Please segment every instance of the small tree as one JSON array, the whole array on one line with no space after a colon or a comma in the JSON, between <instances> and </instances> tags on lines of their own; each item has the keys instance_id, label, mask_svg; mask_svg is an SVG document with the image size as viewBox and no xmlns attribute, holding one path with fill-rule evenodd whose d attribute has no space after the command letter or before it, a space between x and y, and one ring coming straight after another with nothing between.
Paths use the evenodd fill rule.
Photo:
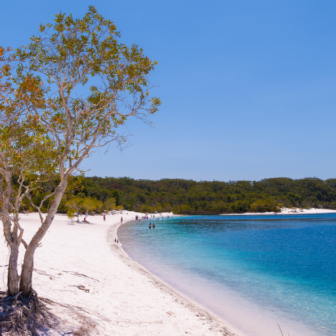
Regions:
<instances>
[{"instance_id":1,"label":"small tree","mask_svg":"<svg viewBox=\"0 0 336 336\"><path fill-rule=\"evenodd\" d=\"M83 210L83 207L84 199L79 197L74 197L67 201L68 202L64 205L70 210L67 211L72 211L73 213L77 213L77 222L79 222L79 212Z\"/></svg>"},{"instance_id":2,"label":"small tree","mask_svg":"<svg viewBox=\"0 0 336 336\"><path fill-rule=\"evenodd\" d=\"M87 198L83 199L83 201L82 206L86 214L87 214L91 211L93 211L96 207L96 205L93 199L89 198Z\"/></svg>"},{"instance_id":3,"label":"small tree","mask_svg":"<svg viewBox=\"0 0 336 336\"><path fill-rule=\"evenodd\" d=\"M68 218L72 221L70 222L73 222L74 214L75 216L75 211L71 209L70 208L67 212L67 214Z\"/></svg>"},{"instance_id":4,"label":"small tree","mask_svg":"<svg viewBox=\"0 0 336 336\"><path fill-rule=\"evenodd\" d=\"M36 124L46 132L56 151L57 170L59 175L59 183L46 197L52 197L52 202L45 216L42 215L41 207L36 205L31 197L29 199L40 215L41 226L27 245L20 280L20 290L25 297L32 293L32 279L35 251L51 225L68 183L69 177L80 169L80 164L97 149L114 142L122 146L126 139L117 132L118 127L126 122L129 117L135 117L147 122L147 117L157 111L161 101L157 98L149 98L150 87L147 76L153 71L156 64L143 54L143 50L134 45L130 48L119 42L120 35L113 23L99 15L94 7L89 7L87 14L81 19L74 19L72 15L58 14L53 25L40 26L40 35L31 37L32 43L17 50L16 56L20 62L14 79L18 84L30 77L38 79L36 86L40 94L38 98L29 100L30 109L25 112L27 123ZM40 163L36 166L40 170L44 166ZM36 182L40 178L36 176L31 181Z\"/></svg>"},{"instance_id":5,"label":"small tree","mask_svg":"<svg viewBox=\"0 0 336 336\"><path fill-rule=\"evenodd\" d=\"M105 200L104 205L104 209L108 211L115 210L116 208L116 199L112 197L113 198L109 198Z\"/></svg>"}]
</instances>

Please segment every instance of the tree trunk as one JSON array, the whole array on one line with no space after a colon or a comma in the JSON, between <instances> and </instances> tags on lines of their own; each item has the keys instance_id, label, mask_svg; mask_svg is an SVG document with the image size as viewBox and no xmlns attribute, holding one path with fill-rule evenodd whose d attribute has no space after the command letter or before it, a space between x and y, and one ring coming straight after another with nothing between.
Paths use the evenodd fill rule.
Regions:
<instances>
[{"instance_id":1,"label":"tree trunk","mask_svg":"<svg viewBox=\"0 0 336 336\"><path fill-rule=\"evenodd\" d=\"M46 217L41 226L32 239L27 248L25 253L24 260L22 267L21 277L20 282L20 290L24 296L29 297L32 291L32 278L34 267L34 256L36 249L48 230L53 220L59 205L66 189L67 185L67 180L65 177L58 187L53 201L49 210Z\"/></svg>"},{"instance_id":2,"label":"tree trunk","mask_svg":"<svg viewBox=\"0 0 336 336\"><path fill-rule=\"evenodd\" d=\"M19 292L19 277L17 269L17 264L19 252L19 248L16 243L12 243L10 246L10 255L8 269L8 295L10 296L14 296L18 294Z\"/></svg>"}]
</instances>

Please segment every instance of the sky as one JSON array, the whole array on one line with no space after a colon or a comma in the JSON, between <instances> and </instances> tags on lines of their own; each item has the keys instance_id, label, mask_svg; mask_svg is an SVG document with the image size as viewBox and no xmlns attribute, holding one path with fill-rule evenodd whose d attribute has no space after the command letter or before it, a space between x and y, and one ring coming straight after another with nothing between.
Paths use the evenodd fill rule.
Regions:
<instances>
[{"instance_id":1,"label":"sky","mask_svg":"<svg viewBox=\"0 0 336 336\"><path fill-rule=\"evenodd\" d=\"M63 12L78 17L83 17L89 5L94 5L104 17L113 21L121 33L121 42L130 45L134 43L142 47L149 57L158 61L158 65L150 80L158 85L152 92L163 100L160 110L151 120L156 127L150 127L138 120L128 120L126 131L132 135L129 139L131 146L121 152L114 145L107 150L99 150L83 164L87 176L126 176L137 179L181 178L199 180L257 180L274 177L287 177L294 178L317 177L324 179L336 177L336 1L288 0L178 0L161 1L147 0L102 1L70 0L47 1L37 0L1 1L0 45L15 48L28 43L31 36L38 33L40 23L53 22L55 13Z\"/></svg>"}]
</instances>

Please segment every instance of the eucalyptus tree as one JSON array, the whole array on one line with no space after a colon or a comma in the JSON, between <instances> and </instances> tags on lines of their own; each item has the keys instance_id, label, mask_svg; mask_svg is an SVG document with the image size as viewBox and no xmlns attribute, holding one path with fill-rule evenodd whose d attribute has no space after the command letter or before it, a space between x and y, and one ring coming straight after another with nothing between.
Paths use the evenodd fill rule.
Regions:
<instances>
[{"instance_id":1,"label":"eucalyptus tree","mask_svg":"<svg viewBox=\"0 0 336 336\"><path fill-rule=\"evenodd\" d=\"M13 296L19 293L18 257L20 244L24 244L25 249L29 246L23 237L24 230L20 224L19 214L23 201L39 191L43 188L42 184L50 180L51 175L55 175L57 169L53 142L39 125L30 123L24 116L25 112L33 102L34 106L40 106L43 101L43 96L39 87L39 80L29 74L21 77L19 82L12 78L17 65L15 56L10 55L10 49L6 51L0 47L0 217L3 224L3 231L6 242L10 250L8 265L8 295ZM50 196L46 196L42 203L46 200Z\"/></svg>"},{"instance_id":2,"label":"eucalyptus tree","mask_svg":"<svg viewBox=\"0 0 336 336\"><path fill-rule=\"evenodd\" d=\"M8 265L8 295L16 295L19 291L19 278L17 265L20 243L27 249L29 245L23 238L24 230L20 223L20 219L19 215L23 201L27 198L31 201L33 196L40 192L45 191L47 195L41 199L40 204L34 204L34 207L40 211L45 201L53 195L52 191L53 187L50 183L55 176L57 169L54 143L43 132L36 129L35 125L31 125L26 123L12 122L8 125L0 128L0 188L1 214L5 239L10 249L10 255Z\"/></svg>"},{"instance_id":3,"label":"eucalyptus tree","mask_svg":"<svg viewBox=\"0 0 336 336\"><path fill-rule=\"evenodd\" d=\"M120 147L127 141L118 131L118 127L124 124L130 117L138 118L149 124L148 117L158 111L160 99L149 96L152 87L148 79L149 74L153 71L157 63L145 55L142 49L135 45L129 47L120 42L120 34L112 21L104 19L94 7L90 7L84 18L75 19L62 13L57 14L54 23L40 26L39 35L31 37L31 43L16 50L16 56L20 62L17 71L17 81L29 76L40 79L40 88L43 93L44 100L43 104L32 102L30 112L26 114L27 121L39 125L46 133L57 149L57 169L60 181L53 191L52 202L47 213L43 215L39 207L37 210L40 214L41 226L27 246L20 279L20 291L27 297L32 291L32 277L35 251L52 223L67 186L69 177L78 171L82 162L93 154L95 150L115 142Z\"/></svg>"},{"instance_id":4,"label":"eucalyptus tree","mask_svg":"<svg viewBox=\"0 0 336 336\"><path fill-rule=\"evenodd\" d=\"M79 222L79 214L84 208L83 209L84 198L78 197L72 197L71 199L66 202L65 206L74 213L76 213L77 217L77 222Z\"/></svg>"}]
</instances>

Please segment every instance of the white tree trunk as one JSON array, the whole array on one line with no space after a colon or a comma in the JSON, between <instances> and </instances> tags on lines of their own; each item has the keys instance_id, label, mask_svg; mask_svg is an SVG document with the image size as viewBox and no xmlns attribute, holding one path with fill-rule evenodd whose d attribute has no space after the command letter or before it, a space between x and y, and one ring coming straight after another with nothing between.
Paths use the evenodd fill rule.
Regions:
<instances>
[{"instance_id":1,"label":"white tree trunk","mask_svg":"<svg viewBox=\"0 0 336 336\"><path fill-rule=\"evenodd\" d=\"M48 230L53 220L59 205L66 189L67 185L67 178L65 177L61 182L57 189L54 199L43 223L30 242L25 253L24 260L22 267L21 277L20 282L20 290L24 296L29 296L32 291L32 278L34 266L34 256L36 249Z\"/></svg>"},{"instance_id":2,"label":"white tree trunk","mask_svg":"<svg viewBox=\"0 0 336 336\"><path fill-rule=\"evenodd\" d=\"M17 268L17 264L19 252L19 248L16 243L12 243L10 246L10 253L8 269L8 290L7 294L10 296L14 296L18 294L19 292L19 280L20 278L18 274Z\"/></svg>"}]
</instances>

